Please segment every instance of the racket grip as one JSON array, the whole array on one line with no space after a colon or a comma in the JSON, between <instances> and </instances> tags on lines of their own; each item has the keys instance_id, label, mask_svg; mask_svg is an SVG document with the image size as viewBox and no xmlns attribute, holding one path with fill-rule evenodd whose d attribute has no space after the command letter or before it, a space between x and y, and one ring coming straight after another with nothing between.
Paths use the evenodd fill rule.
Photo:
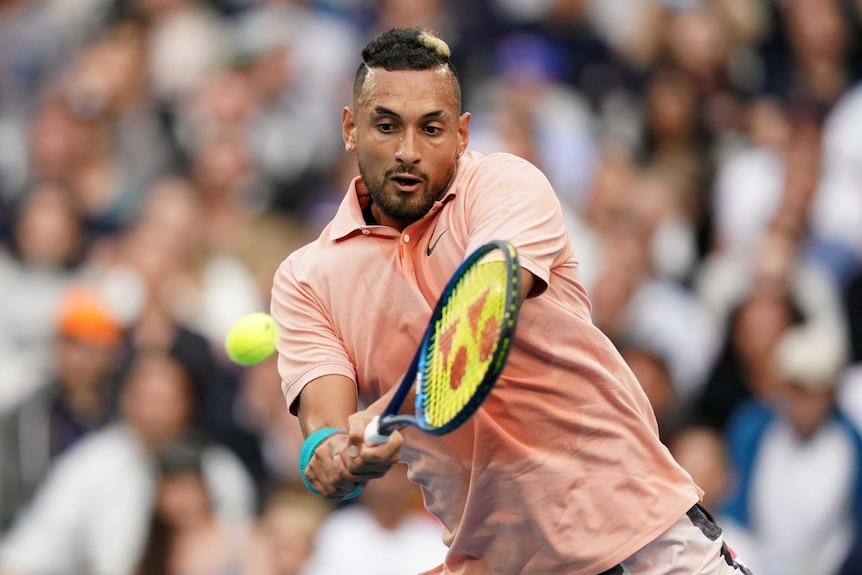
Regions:
<instances>
[{"instance_id":1,"label":"racket grip","mask_svg":"<svg viewBox=\"0 0 862 575\"><path fill-rule=\"evenodd\" d=\"M382 434L380 431L380 416L378 415L373 418L365 428L364 439L365 444L370 445L378 445L386 442L392 437L388 434Z\"/></svg>"}]
</instances>

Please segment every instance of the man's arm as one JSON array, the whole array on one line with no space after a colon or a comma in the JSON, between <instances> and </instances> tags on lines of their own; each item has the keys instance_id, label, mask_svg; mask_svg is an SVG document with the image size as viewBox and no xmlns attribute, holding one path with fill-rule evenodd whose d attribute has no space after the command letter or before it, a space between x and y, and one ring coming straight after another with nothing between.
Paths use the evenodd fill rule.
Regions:
<instances>
[{"instance_id":1,"label":"man's arm","mask_svg":"<svg viewBox=\"0 0 862 575\"><path fill-rule=\"evenodd\" d=\"M297 400L297 414L302 431L306 437L318 429L331 428L346 429L347 420L349 416L357 410L356 386L353 381L346 377L339 375L328 375L313 380L303 388Z\"/></svg>"},{"instance_id":2,"label":"man's arm","mask_svg":"<svg viewBox=\"0 0 862 575\"><path fill-rule=\"evenodd\" d=\"M325 497L333 499L342 499L354 491L356 485L364 485L370 480L384 475L388 469L398 461L403 440L400 434L395 432L391 440L381 445L371 447L363 446L361 436L357 440L345 433L333 434L319 445L305 471L305 478L316 491ZM318 378L308 383L303 389L297 401L297 415L303 432L306 437L320 429L329 428L348 430L351 425L347 420L355 419L357 407L356 387L351 379L337 374ZM366 410L362 412L362 421L368 421L383 410L394 392L394 388Z\"/></svg>"}]
</instances>

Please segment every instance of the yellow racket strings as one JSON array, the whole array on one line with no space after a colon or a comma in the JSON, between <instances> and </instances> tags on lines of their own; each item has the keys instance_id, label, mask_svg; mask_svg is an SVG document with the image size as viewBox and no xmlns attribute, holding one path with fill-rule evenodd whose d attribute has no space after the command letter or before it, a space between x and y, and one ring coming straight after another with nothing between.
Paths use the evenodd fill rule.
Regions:
<instances>
[{"instance_id":1,"label":"yellow racket strings","mask_svg":"<svg viewBox=\"0 0 862 575\"><path fill-rule=\"evenodd\" d=\"M504 261L487 261L474 266L464 275L454 289L435 326L436 335L429 349L425 371L423 406L427 423L433 427L440 428L455 419L480 387L493 362L506 316L507 292L507 269Z\"/></svg>"}]
</instances>

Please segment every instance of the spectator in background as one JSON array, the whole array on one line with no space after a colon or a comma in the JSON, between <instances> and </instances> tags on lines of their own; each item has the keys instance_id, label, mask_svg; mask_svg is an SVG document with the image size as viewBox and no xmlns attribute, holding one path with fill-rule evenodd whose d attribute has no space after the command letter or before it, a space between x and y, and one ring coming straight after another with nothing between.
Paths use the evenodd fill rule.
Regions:
<instances>
[{"instance_id":1,"label":"spectator in background","mask_svg":"<svg viewBox=\"0 0 862 575\"><path fill-rule=\"evenodd\" d=\"M632 154L623 149L610 146L603 151L581 224L569 227L583 270L582 281L591 296L593 319L603 332L617 342L650 347L664 358L671 375L675 393L681 405L687 404L698 393L718 346L719 330L709 311L681 281L675 279L664 264L675 257L661 254L664 240L659 239L663 219L673 219L673 193L663 187L667 182L653 179L639 170Z\"/></svg>"},{"instance_id":2,"label":"spectator in background","mask_svg":"<svg viewBox=\"0 0 862 575\"><path fill-rule=\"evenodd\" d=\"M709 207L713 221L711 253L707 257L707 262L721 256L726 256L738 264L749 266L756 257L757 251L750 248L759 245L779 209L788 166L788 151L791 146L793 127L787 111L777 100L760 97L750 103L745 114L747 129L741 141L724 153L713 182Z\"/></svg>"},{"instance_id":3,"label":"spectator in background","mask_svg":"<svg viewBox=\"0 0 862 575\"><path fill-rule=\"evenodd\" d=\"M180 159L176 157L176 144L162 116L162 109L151 88L151 79L147 74L147 28L140 18L124 17L108 23L97 33L77 64L71 69L65 81L68 97L82 105L88 102L91 107L100 108L108 120L112 147L116 148L122 188L117 190L118 200L115 204L116 216L124 216L122 224L126 226L144 200L146 187L167 170L180 166Z\"/></svg>"},{"instance_id":4,"label":"spectator in background","mask_svg":"<svg viewBox=\"0 0 862 575\"><path fill-rule=\"evenodd\" d=\"M835 572L845 558L862 524L862 436L839 407L836 400L836 386L846 366L845 349L809 325L786 330L770 355L780 381L771 396L750 401L735 410L727 429L731 461L738 480L729 494L724 513L751 532L758 562L764 575L790 575Z\"/></svg>"},{"instance_id":5,"label":"spectator in background","mask_svg":"<svg viewBox=\"0 0 862 575\"><path fill-rule=\"evenodd\" d=\"M600 276L604 273L603 264L608 258L607 252L616 242L618 222L626 218L631 209L630 196L638 171L633 152L621 144L605 143L598 148L585 202L582 207L564 212L567 219L566 223L576 248L581 269L581 282L588 291L592 292ZM644 262L640 261L635 275L641 274ZM630 232L636 235L642 231L633 227ZM611 317L605 321L613 325L614 321Z\"/></svg>"},{"instance_id":6,"label":"spectator in background","mask_svg":"<svg viewBox=\"0 0 862 575\"><path fill-rule=\"evenodd\" d=\"M790 281L805 286L801 292L806 302L811 298L837 300L831 303L811 304L819 308L832 307L828 314L835 315L841 283L833 265L841 260L840 252L827 257L818 246L822 240L811 224L821 165L822 118L808 106L780 107L774 100L762 99L751 104L749 119L751 136L730 154L720 168L713 192L713 211L715 218L713 249L702 264L700 272L707 281L696 280L700 296L716 306L717 313L722 314L722 289L733 290L746 283L764 264L764 251L776 251L774 245L783 244L788 247L777 250L790 253L785 255L778 254L779 273L793 275Z\"/></svg>"},{"instance_id":7,"label":"spectator in background","mask_svg":"<svg viewBox=\"0 0 862 575\"><path fill-rule=\"evenodd\" d=\"M0 246L0 366L0 381L11 382L0 386L0 410L29 393L49 376L51 349L54 339L60 295L70 283L80 278L82 265L87 251L87 241L81 214L67 187L39 181L22 197L13 214L11 240L4 249Z\"/></svg>"},{"instance_id":8,"label":"spectator in background","mask_svg":"<svg viewBox=\"0 0 862 575\"><path fill-rule=\"evenodd\" d=\"M19 575L78 575L83 572L95 575L124 575L132 572L144 549L157 489L156 456L170 441L192 431L197 398L191 377L180 362L165 353L141 351L137 353L126 377L120 399L120 420L88 436L58 459L32 502L0 541L0 573ZM203 472L218 516L249 525L256 510L252 480L240 462L231 452L216 444L208 448L203 457Z\"/></svg>"},{"instance_id":9,"label":"spectator in background","mask_svg":"<svg viewBox=\"0 0 862 575\"><path fill-rule=\"evenodd\" d=\"M666 2L664 39L659 58L667 68L677 70L692 83L690 87L695 100L707 106L714 104L715 99L725 93L732 87L729 66L728 54L731 46L731 29L722 18L718 2L684 2ZM707 113L698 118L707 122L711 119ZM723 126L713 124L713 128L719 129ZM688 133L689 137L696 134Z\"/></svg>"},{"instance_id":10,"label":"spectator in background","mask_svg":"<svg viewBox=\"0 0 862 575\"><path fill-rule=\"evenodd\" d=\"M26 182L30 180L26 144L32 125L31 113L44 95L45 86L67 66L69 56L75 52L67 42L65 23L54 19L44 3L33 0L4 0L0 5L0 227L4 224L6 210L10 208L26 194Z\"/></svg>"},{"instance_id":11,"label":"spectator in background","mask_svg":"<svg viewBox=\"0 0 862 575\"><path fill-rule=\"evenodd\" d=\"M171 113L181 113L195 92L223 65L229 30L227 24L209 2L202 0L130 0L130 11L143 21L147 29L146 58L146 76L151 79L153 96Z\"/></svg>"},{"instance_id":12,"label":"spectator in background","mask_svg":"<svg viewBox=\"0 0 862 575\"><path fill-rule=\"evenodd\" d=\"M234 426L224 439L243 459L256 478L262 495L283 485L298 482L299 478L298 457L304 437L296 419L286 410L277 369L277 354L258 364L243 369L237 374L238 388L229 415Z\"/></svg>"},{"instance_id":13,"label":"spectator in background","mask_svg":"<svg viewBox=\"0 0 862 575\"><path fill-rule=\"evenodd\" d=\"M794 299L786 293L755 288L743 296L729 316L723 346L712 367L692 414L693 419L720 430L724 429L731 414L740 404L751 398L767 398L778 384L774 366L770 359L776 343L791 326L801 323L804 319Z\"/></svg>"},{"instance_id":14,"label":"spectator in background","mask_svg":"<svg viewBox=\"0 0 862 575\"><path fill-rule=\"evenodd\" d=\"M421 505L421 494L416 485L408 481L406 464L395 464L385 476L369 483L365 490L357 497L355 502L333 512L322 525L317 537L312 558L303 575L327 575L337 573L350 573L354 575L397 575L422 572L438 564L448 551L441 538L439 522L427 513Z\"/></svg>"},{"instance_id":15,"label":"spectator in background","mask_svg":"<svg viewBox=\"0 0 862 575\"><path fill-rule=\"evenodd\" d=\"M200 194L205 224L203 242L209 252L216 254L234 255L244 236L249 233L253 218L260 214L264 205L254 199L255 176L251 157L239 140L225 138L203 141L191 156L191 180Z\"/></svg>"},{"instance_id":16,"label":"spectator in background","mask_svg":"<svg viewBox=\"0 0 862 575\"><path fill-rule=\"evenodd\" d=\"M728 498L734 489L736 479L733 472L724 435L714 428L697 424L692 424L681 429L671 439L668 444L670 451L704 491L702 503L707 509L715 510L716 520L721 527L727 540L733 542L733 549L739 557L745 557L746 565L755 573L762 573L758 557L756 544L750 532L738 524L723 512Z\"/></svg>"},{"instance_id":17,"label":"spectator in background","mask_svg":"<svg viewBox=\"0 0 862 575\"><path fill-rule=\"evenodd\" d=\"M243 575L305 575L309 561L314 554L318 531L332 511L332 505L307 491L304 486L282 487L272 492L265 501L252 537L251 551Z\"/></svg>"},{"instance_id":18,"label":"spectator in background","mask_svg":"<svg viewBox=\"0 0 862 575\"><path fill-rule=\"evenodd\" d=\"M561 81L564 67L562 56L553 44L537 34L515 34L501 41L494 56L495 75L476 87L467 108L478 110L471 124L471 148L484 153L505 151L521 156L538 166L545 172L567 209L576 210L585 204L596 153L596 136L588 102L579 91Z\"/></svg>"},{"instance_id":19,"label":"spectator in background","mask_svg":"<svg viewBox=\"0 0 862 575\"><path fill-rule=\"evenodd\" d=\"M134 217L141 190L138 182L131 181L133 172L114 144L115 120L110 114L107 89L103 84L111 82L109 74L112 67L105 59L114 52L94 43L78 54L67 72L51 84L37 110L29 141L29 174L32 180L45 180L63 185L68 189L82 213L88 232L99 237L114 235Z\"/></svg>"},{"instance_id":20,"label":"spectator in background","mask_svg":"<svg viewBox=\"0 0 862 575\"><path fill-rule=\"evenodd\" d=\"M847 334L850 342L851 362L862 367L862 191L859 186L862 176L862 132L858 129L862 122L862 83L858 83L842 96L828 116L823 130L822 149L822 170L811 205L810 218L811 241L809 245L812 256L835 280L841 291L843 316L847 319Z\"/></svg>"},{"instance_id":21,"label":"spectator in background","mask_svg":"<svg viewBox=\"0 0 862 575\"><path fill-rule=\"evenodd\" d=\"M770 357L776 341L790 325L804 322L811 325L828 340L843 348L847 345L846 320L842 313L839 295L833 282L815 265L801 260L797 238L785 227L772 226L768 229L755 252L755 265L745 264L733 259L719 257L703 267L699 280L703 300L708 301L714 310L730 304L735 306L728 317L723 351L713 366L702 396L701 413L713 424L721 426L736 402L752 395L764 397L770 394L778 381Z\"/></svg>"},{"instance_id":22,"label":"spectator in background","mask_svg":"<svg viewBox=\"0 0 862 575\"><path fill-rule=\"evenodd\" d=\"M824 263L841 286L845 286L862 268L862 195L858 184L862 175L862 132L858 128L862 121L862 81L846 92L831 110L823 127L822 154L822 170L811 209L811 227L816 243L816 255L819 261Z\"/></svg>"},{"instance_id":23,"label":"spectator in background","mask_svg":"<svg viewBox=\"0 0 862 575\"><path fill-rule=\"evenodd\" d=\"M86 436L105 425L115 414L120 369L124 359L124 327L95 288L79 286L66 289L58 315L51 374L49 378L0 417L0 451L3 455L3 465L0 474L0 531L5 531L18 513L27 506L55 460Z\"/></svg>"},{"instance_id":24,"label":"spectator in background","mask_svg":"<svg viewBox=\"0 0 862 575\"><path fill-rule=\"evenodd\" d=\"M130 329L130 343L134 349L160 349L183 358L201 391L201 409L198 422L217 438L224 440L226 431L233 427L232 412L235 392L224 349L224 337L232 321L245 313L262 308L259 289L254 278L237 255L210 248L207 242L207 215L200 191L187 178L168 176L158 180L151 189L136 221L110 249L104 250L92 263L93 275L110 277L115 274L129 278L124 293L126 300L136 300L136 319ZM234 237L238 245L242 237Z\"/></svg>"},{"instance_id":25,"label":"spectator in background","mask_svg":"<svg viewBox=\"0 0 862 575\"><path fill-rule=\"evenodd\" d=\"M622 61L628 62L636 70L647 70L654 64L661 52L664 28L662 24L665 16L663 3L659 0L587 0L587 14L591 26Z\"/></svg>"},{"instance_id":26,"label":"spectator in background","mask_svg":"<svg viewBox=\"0 0 862 575\"><path fill-rule=\"evenodd\" d=\"M697 90L702 89L700 80L672 66L662 65L648 78L644 93L644 113L642 139L638 151L639 160L646 173L658 178L658 183L667 188L665 200L667 217L657 222L675 224L683 233L677 235L676 241L694 256L700 256L704 249L701 238L709 234L709 222L706 217L708 184L714 170L713 161L714 133L706 129L703 109L705 97ZM695 259L689 256L673 274L675 280L688 281ZM670 228L656 228L663 231Z\"/></svg>"},{"instance_id":27,"label":"spectator in background","mask_svg":"<svg viewBox=\"0 0 862 575\"><path fill-rule=\"evenodd\" d=\"M340 95L349 92L354 72L352 64L341 55L358 51L359 40L355 26L325 10L316 9L314 3L292 0L259 3L237 19L234 31L237 55L247 61L246 86L252 93L255 111L247 117L245 141L261 179L270 193L269 206L276 209L301 214L311 209L329 174L335 171L343 144L337 136L339 125L331 112L340 108ZM304 134L302 138L292 137L298 133Z\"/></svg>"},{"instance_id":28,"label":"spectator in background","mask_svg":"<svg viewBox=\"0 0 862 575\"><path fill-rule=\"evenodd\" d=\"M779 58L768 60L765 71L773 91L789 101L799 98L810 99L825 109L830 108L847 88L857 70L850 66L858 66L853 57L858 57L858 15L854 18L853 10L848 3L841 0L789 0L780 4L779 16L782 26L776 28L785 43Z\"/></svg>"},{"instance_id":29,"label":"spectator in background","mask_svg":"<svg viewBox=\"0 0 862 575\"><path fill-rule=\"evenodd\" d=\"M561 78L569 86L578 86L593 105L600 106L604 98L618 91L627 89L637 84L637 68L643 65L643 61L632 62L614 51L606 40L593 25L589 1L554 0L547 2L534 2L527 0L494 0L489 2L490 12L499 22L499 30L496 36L492 36L491 45L498 45L498 38L504 38L511 34L526 31L538 33L557 46L564 66Z\"/></svg>"},{"instance_id":30,"label":"spectator in background","mask_svg":"<svg viewBox=\"0 0 862 575\"><path fill-rule=\"evenodd\" d=\"M194 435L187 435L165 445L158 453L157 464L159 476L154 508L148 537L135 575L225 575L242 573L248 556L249 525L217 515L212 494L208 488L204 470L204 459L209 445L205 438Z\"/></svg>"},{"instance_id":31,"label":"spectator in background","mask_svg":"<svg viewBox=\"0 0 862 575\"><path fill-rule=\"evenodd\" d=\"M209 244L209 216L201 190L185 177L167 176L156 181L147 193L147 198L136 221L126 231L121 241L96 262L102 272L113 269L129 269L139 280L143 288L144 308L135 336L145 346L170 346L173 331L168 326L180 325L203 336L209 344L221 348L229 326L237 317L262 307L254 281L238 256ZM235 236L236 243L242 241L242 236Z\"/></svg>"}]
</instances>

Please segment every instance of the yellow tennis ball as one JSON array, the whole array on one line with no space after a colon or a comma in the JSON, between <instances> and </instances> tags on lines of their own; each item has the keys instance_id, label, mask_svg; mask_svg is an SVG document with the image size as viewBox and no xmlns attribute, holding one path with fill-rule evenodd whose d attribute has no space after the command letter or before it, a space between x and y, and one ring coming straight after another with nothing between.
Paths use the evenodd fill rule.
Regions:
<instances>
[{"instance_id":1,"label":"yellow tennis ball","mask_svg":"<svg viewBox=\"0 0 862 575\"><path fill-rule=\"evenodd\" d=\"M278 327L271 315L261 312L253 312L242 317L235 322L229 330L225 339L225 348L228 355L234 362L244 366L249 366L262 362L274 353L278 339Z\"/></svg>"}]
</instances>

